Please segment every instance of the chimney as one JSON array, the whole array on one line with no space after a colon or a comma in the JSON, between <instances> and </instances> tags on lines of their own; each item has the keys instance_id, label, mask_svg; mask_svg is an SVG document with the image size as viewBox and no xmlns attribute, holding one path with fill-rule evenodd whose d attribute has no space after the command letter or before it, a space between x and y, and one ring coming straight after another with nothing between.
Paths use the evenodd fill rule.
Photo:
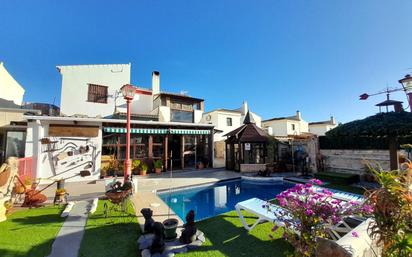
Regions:
<instances>
[{"instance_id":1,"label":"chimney","mask_svg":"<svg viewBox=\"0 0 412 257\"><path fill-rule=\"evenodd\" d=\"M242 108L242 114L245 115L248 113L249 109L248 110L248 105L247 101L243 101Z\"/></svg>"},{"instance_id":2,"label":"chimney","mask_svg":"<svg viewBox=\"0 0 412 257\"><path fill-rule=\"evenodd\" d=\"M337 124L336 123L336 121L333 115L332 117L331 115L330 120L333 125Z\"/></svg>"},{"instance_id":3,"label":"chimney","mask_svg":"<svg viewBox=\"0 0 412 257\"><path fill-rule=\"evenodd\" d=\"M160 72L158 71L153 71L152 74L152 95L155 95L160 93Z\"/></svg>"},{"instance_id":4,"label":"chimney","mask_svg":"<svg viewBox=\"0 0 412 257\"><path fill-rule=\"evenodd\" d=\"M298 110L297 112L296 110L296 117L299 121L300 120L302 119L301 114L302 113Z\"/></svg>"}]
</instances>

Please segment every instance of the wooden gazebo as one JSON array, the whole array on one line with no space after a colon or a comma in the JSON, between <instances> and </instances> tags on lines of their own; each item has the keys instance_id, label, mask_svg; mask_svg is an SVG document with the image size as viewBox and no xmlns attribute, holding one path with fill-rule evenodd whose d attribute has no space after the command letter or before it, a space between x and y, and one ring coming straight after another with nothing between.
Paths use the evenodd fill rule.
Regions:
<instances>
[{"instance_id":1,"label":"wooden gazebo","mask_svg":"<svg viewBox=\"0 0 412 257\"><path fill-rule=\"evenodd\" d=\"M269 135L262 129L256 126L250 116L249 111L245 118L242 126L226 134L227 138L226 142L226 169L244 172L262 171L266 169L267 150L267 146Z\"/></svg>"}]
</instances>

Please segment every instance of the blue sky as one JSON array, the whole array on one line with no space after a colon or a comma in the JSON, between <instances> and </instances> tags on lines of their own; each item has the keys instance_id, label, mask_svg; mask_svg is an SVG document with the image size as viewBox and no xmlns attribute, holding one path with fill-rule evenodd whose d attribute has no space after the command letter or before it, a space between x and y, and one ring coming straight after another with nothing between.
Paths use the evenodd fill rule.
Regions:
<instances>
[{"instance_id":1,"label":"blue sky","mask_svg":"<svg viewBox=\"0 0 412 257\"><path fill-rule=\"evenodd\" d=\"M132 63L132 83L145 87L150 87L152 70L159 70L161 74L161 89L175 92L188 91L190 95L204 98L206 110L217 108L238 108L243 100L247 100L251 109L265 118L295 114L295 110L301 110L304 119L310 121L325 120L332 114L344 122L370 115L378 111L374 104L385 99L384 95L365 101L357 101L360 93L380 91L387 86L398 87L397 80L412 70L412 1L348 0L343 1L335 0L276 0L243 1L209 0L85 1L29 1L1 0L0 5L0 59L9 71L26 89L25 101L51 102L60 103L61 77L54 66L74 64ZM393 98L406 100L403 94L394 94Z\"/></svg>"}]
</instances>

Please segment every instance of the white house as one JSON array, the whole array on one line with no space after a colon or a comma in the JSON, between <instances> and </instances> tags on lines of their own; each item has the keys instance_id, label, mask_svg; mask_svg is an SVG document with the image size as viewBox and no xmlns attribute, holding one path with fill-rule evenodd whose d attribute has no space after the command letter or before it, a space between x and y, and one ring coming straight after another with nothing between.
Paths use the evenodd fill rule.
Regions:
<instances>
[{"instance_id":1,"label":"white house","mask_svg":"<svg viewBox=\"0 0 412 257\"><path fill-rule=\"evenodd\" d=\"M331 120L316 122L310 122L309 125L309 132L313 134L315 134L319 136L324 136L325 134L325 133L334 128L337 126L335 118L332 115L330 119Z\"/></svg>"},{"instance_id":2,"label":"white house","mask_svg":"<svg viewBox=\"0 0 412 257\"><path fill-rule=\"evenodd\" d=\"M201 122L205 124L212 124L215 128L216 132L213 139L214 143L214 167L225 167L225 143L226 137L223 136L230 132L243 125L243 122L249 110L248 104L245 100L241 107L237 109L217 109L204 113ZM254 113L250 112L251 119L253 120L258 127L261 127L261 117Z\"/></svg>"},{"instance_id":3,"label":"white house","mask_svg":"<svg viewBox=\"0 0 412 257\"><path fill-rule=\"evenodd\" d=\"M262 121L263 128L267 130L268 134L278 137L286 137L296 135L300 135L304 133L308 133L309 129L308 122L302 119L300 111L297 111L295 115L286 117L281 117L273 118Z\"/></svg>"},{"instance_id":4,"label":"white house","mask_svg":"<svg viewBox=\"0 0 412 257\"><path fill-rule=\"evenodd\" d=\"M23 87L13 78L4 66L3 62L0 62L0 98L10 101L12 101L17 105L22 105L23 98L25 91Z\"/></svg>"},{"instance_id":5,"label":"white house","mask_svg":"<svg viewBox=\"0 0 412 257\"><path fill-rule=\"evenodd\" d=\"M131 64L105 64L101 65L88 65L56 66L62 77L61 104L61 113L68 116L77 115L91 117L109 117L126 113L126 104L120 91L121 87L126 84L130 84L131 78ZM204 105L204 99L191 97L186 95L160 91L160 74L157 70L152 73L152 83L151 88L145 88L137 87L136 94L131 105L131 113L136 117L144 118L148 120L156 120L164 122L178 122L199 123L202 117Z\"/></svg>"}]
</instances>

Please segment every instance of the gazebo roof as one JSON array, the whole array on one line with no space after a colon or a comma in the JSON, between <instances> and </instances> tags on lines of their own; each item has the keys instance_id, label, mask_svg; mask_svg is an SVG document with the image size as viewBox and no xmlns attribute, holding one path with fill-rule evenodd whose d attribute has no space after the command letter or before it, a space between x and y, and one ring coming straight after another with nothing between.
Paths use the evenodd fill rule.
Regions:
<instances>
[{"instance_id":1,"label":"gazebo roof","mask_svg":"<svg viewBox=\"0 0 412 257\"><path fill-rule=\"evenodd\" d=\"M224 135L228 137L229 138L225 141L228 142L235 142L246 143L248 142L253 143L266 142L268 139L268 135L263 129L259 128L256 124L251 121L249 112L248 112L245 118L244 123L242 126Z\"/></svg>"}]
</instances>

